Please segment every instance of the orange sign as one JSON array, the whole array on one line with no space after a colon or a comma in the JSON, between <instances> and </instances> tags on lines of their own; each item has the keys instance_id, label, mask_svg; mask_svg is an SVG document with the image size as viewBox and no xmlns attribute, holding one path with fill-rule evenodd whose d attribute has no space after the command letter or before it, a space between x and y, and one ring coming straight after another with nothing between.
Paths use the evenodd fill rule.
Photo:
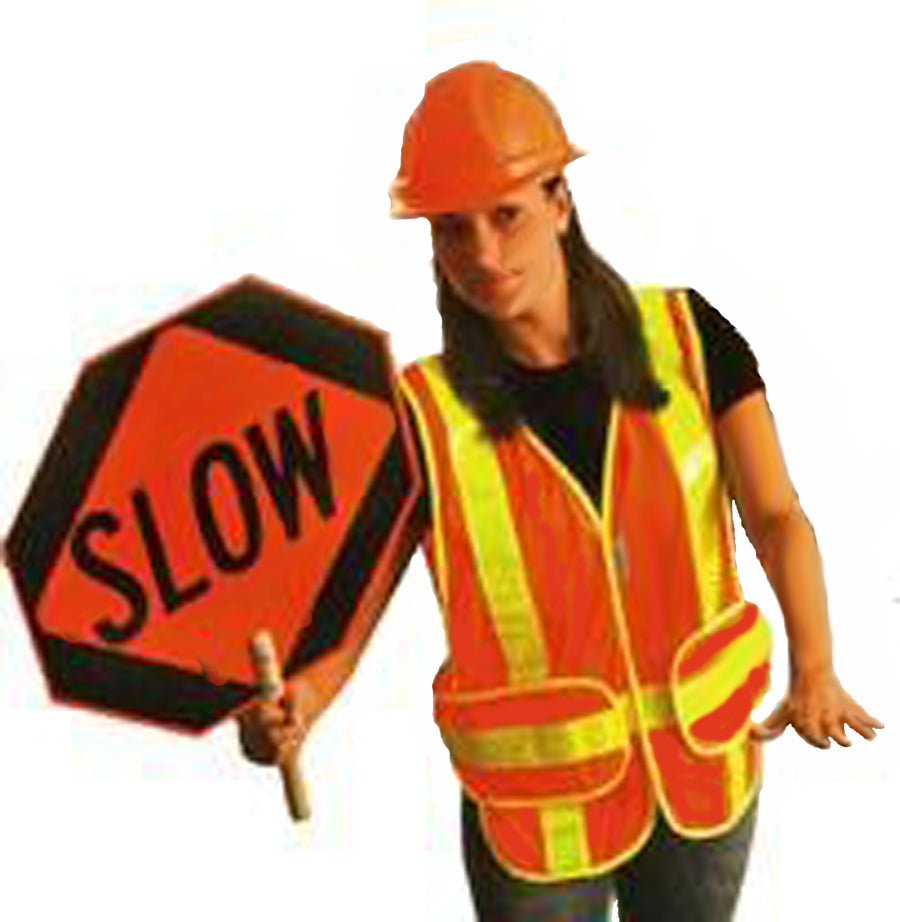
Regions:
<instances>
[{"instance_id":1,"label":"orange sign","mask_svg":"<svg viewBox=\"0 0 900 922\"><path fill-rule=\"evenodd\" d=\"M270 631L278 649L286 651L288 675L338 644L382 555L409 514L420 476L395 387L386 334L254 277L247 277L86 366L7 543L7 556L53 692L57 697L192 730L203 729L243 704L254 692L255 677L247 652L247 639L260 628Z\"/></svg>"}]
</instances>

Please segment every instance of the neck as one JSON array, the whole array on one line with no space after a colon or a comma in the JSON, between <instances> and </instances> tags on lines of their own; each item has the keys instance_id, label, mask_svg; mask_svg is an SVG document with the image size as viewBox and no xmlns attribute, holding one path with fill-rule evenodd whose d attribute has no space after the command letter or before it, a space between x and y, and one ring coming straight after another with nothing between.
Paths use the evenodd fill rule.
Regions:
<instances>
[{"instance_id":1,"label":"neck","mask_svg":"<svg viewBox=\"0 0 900 922\"><path fill-rule=\"evenodd\" d=\"M576 350L570 334L568 303L569 297L567 279L564 273L560 283L552 288L533 308L496 329L506 353L523 365L540 368L564 364L574 356Z\"/></svg>"}]
</instances>

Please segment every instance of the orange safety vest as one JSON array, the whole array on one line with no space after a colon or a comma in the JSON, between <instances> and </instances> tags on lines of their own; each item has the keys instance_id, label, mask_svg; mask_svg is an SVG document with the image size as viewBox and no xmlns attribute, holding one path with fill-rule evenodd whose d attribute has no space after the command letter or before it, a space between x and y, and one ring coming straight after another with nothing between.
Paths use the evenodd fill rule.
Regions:
<instances>
[{"instance_id":1,"label":"orange safety vest","mask_svg":"<svg viewBox=\"0 0 900 922\"><path fill-rule=\"evenodd\" d=\"M749 737L750 716L770 686L771 630L757 608L743 599L735 568L730 499L724 489L712 428L700 341L684 291L635 289L652 366L672 399L658 412L613 403L606 448L601 516L578 481L527 425L520 426L508 440L491 441L448 383L439 355L422 358L402 368L400 384L413 409L425 453L433 520L423 546L444 620L449 652L434 681L435 718L463 788L477 803L482 832L498 861L516 876L541 882L606 872L636 855L651 833L659 806L673 830L695 840L720 835L737 824L761 786L761 745Z\"/></svg>"}]
</instances>

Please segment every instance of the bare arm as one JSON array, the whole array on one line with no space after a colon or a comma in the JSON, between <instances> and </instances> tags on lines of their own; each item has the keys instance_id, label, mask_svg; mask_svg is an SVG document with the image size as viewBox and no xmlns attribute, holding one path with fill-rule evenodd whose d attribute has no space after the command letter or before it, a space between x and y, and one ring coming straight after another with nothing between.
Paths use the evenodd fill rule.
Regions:
<instances>
[{"instance_id":1,"label":"bare arm","mask_svg":"<svg viewBox=\"0 0 900 922\"><path fill-rule=\"evenodd\" d=\"M841 686L834 671L823 567L813 528L802 509L788 473L776 433L774 421L764 391L755 391L730 408L716 423L716 436L729 489L737 504L746 531L782 610L789 644L790 690L757 731L758 738L769 739L779 735L789 723L810 744L826 749L831 737L845 747L851 743L842 730L845 722L868 740L876 737L873 728L884 725L869 715Z\"/></svg>"},{"instance_id":2,"label":"bare arm","mask_svg":"<svg viewBox=\"0 0 900 922\"><path fill-rule=\"evenodd\" d=\"M716 433L731 495L735 498L745 530L782 609L789 646L790 665L793 672L829 671L832 667L832 644L827 611L827 597L821 558L812 525L804 513L787 471L771 412L763 391L756 391L734 405L716 423Z\"/></svg>"}]
</instances>

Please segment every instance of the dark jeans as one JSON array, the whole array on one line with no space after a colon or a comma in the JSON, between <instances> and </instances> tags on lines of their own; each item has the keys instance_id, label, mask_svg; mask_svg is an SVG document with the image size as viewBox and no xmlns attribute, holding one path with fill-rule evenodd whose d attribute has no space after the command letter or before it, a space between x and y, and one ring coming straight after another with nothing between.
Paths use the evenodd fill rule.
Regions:
<instances>
[{"instance_id":1,"label":"dark jeans","mask_svg":"<svg viewBox=\"0 0 900 922\"><path fill-rule=\"evenodd\" d=\"M612 896L617 896L620 922L728 922L732 917L743 881L758 808L758 797L736 828L721 837L703 840L687 840L671 830L660 813L652 836L636 856L607 874L554 883L538 883L516 878L498 863L483 840L474 803L464 795L462 828L464 861L478 922L609 922Z\"/></svg>"}]
</instances>

